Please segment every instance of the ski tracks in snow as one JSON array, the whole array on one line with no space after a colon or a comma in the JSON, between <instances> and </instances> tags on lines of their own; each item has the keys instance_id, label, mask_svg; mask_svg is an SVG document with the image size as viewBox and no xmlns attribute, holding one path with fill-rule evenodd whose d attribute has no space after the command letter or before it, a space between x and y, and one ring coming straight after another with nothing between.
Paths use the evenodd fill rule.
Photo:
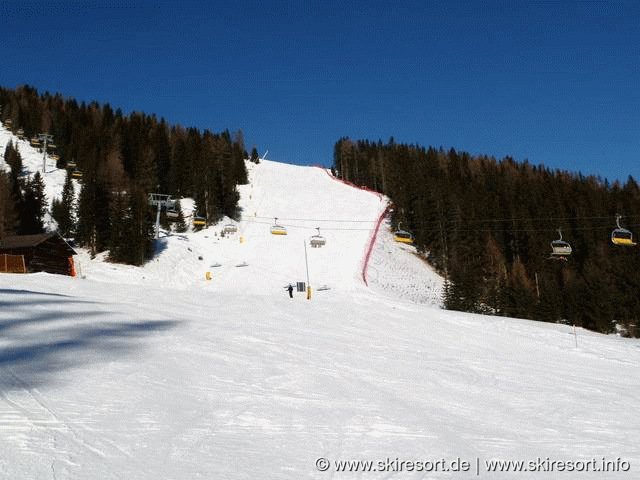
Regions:
<instances>
[{"instance_id":1,"label":"ski tracks in snow","mask_svg":"<svg viewBox=\"0 0 640 480\"><path fill-rule=\"evenodd\" d=\"M0 375L8 376L16 388L9 391L0 391L0 431L4 431L2 437L15 448L27 454L34 454L41 462L50 459L50 468L54 479L57 471L62 472L79 465L76 459L86 458L87 452L101 463L109 464L116 458L130 458L129 454L102 436L98 437L92 434L88 425L82 421L70 421L56 411L42 393L36 388L32 388L9 368L5 368Z\"/></svg>"}]
</instances>

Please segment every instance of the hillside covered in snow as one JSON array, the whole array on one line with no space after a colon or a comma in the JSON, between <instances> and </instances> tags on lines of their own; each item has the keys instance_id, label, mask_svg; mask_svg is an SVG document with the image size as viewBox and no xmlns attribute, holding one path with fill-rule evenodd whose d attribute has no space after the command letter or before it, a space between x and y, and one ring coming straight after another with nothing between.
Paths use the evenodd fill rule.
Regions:
<instances>
[{"instance_id":1,"label":"hillside covered in snow","mask_svg":"<svg viewBox=\"0 0 640 480\"><path fill-rule=\"evenodd\" d=\"M637 340L602 335L561 325L443 311L440 307L442 280L409 247L394 242L385 221L375 236L375 226L386 205L384 197L337 182L322 169L265 161L249 167L249 184L240 187L242 215L234 234L221 235L229 219L201 231L176 234L162 230L153 260L141 267L111 264L82 252L76 258L81 274L75 278L41 274L0 276L0 478L141 479L229 478L234 479L367 478L438 479L473 478L632 478L640 469L640 436L638 371L640 350ZM41 158L27 145L18 144L28 173L41 166ZM53 171L45 175L48 199L59 194L64 178ZM310 301L302 291L289 298L286 285L307 280L313 289ZM319 230L327 244L311 249L309 241ZM272 235L269 228L276 223L287 229L287 235Z\"/></svg>"}]
</instances>

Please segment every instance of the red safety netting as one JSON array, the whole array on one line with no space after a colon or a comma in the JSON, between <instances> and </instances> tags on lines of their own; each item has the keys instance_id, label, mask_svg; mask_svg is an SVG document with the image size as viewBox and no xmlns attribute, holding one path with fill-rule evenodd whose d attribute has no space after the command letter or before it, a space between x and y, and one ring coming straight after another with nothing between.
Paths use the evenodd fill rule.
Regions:
<instances>
[{"instance_id":1,"label":"red safety netting","mask_svg":"<svg viewBox=\"0 0 640 480\"><path fill-rule=\"evenodd\" d=\"M361 276L364 284L368 286L367 278L366 278L369 261L376 242L378 233L381 225L384 220L390 212L392 208L391 204L387 204L383 212L379 215L374 228L371 233L363 258L361 272ZM378 196L381 201L385 200L382 194L369 188L360 186L344 180L339 179L332 175L328 169L318 165L314 165L314 166L323 170L332 179L339 182L354 188L370 192Z\"/></svg>"}]
</instances>

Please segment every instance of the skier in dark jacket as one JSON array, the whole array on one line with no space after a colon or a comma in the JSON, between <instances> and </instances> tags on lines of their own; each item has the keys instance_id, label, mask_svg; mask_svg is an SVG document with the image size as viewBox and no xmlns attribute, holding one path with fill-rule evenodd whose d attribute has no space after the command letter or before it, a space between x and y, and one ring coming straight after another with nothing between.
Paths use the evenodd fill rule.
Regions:
<instances>
[{"instance_id":1,"label":"skier in dark jacket","mask_svg":"<svg viewBox=\"0 0 640 480\"><path fill-rule=\"evenodd\" d=\"M293 298L293 287L290 283L287 289L289 293L290 298Z\"/></svg>"}]
</instances>

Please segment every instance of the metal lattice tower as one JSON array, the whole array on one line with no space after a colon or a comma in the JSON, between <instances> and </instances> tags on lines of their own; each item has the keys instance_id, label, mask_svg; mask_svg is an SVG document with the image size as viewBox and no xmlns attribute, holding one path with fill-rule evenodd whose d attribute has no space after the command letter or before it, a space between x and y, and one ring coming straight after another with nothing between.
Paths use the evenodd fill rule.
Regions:
<instances>
[{"instance_id":1,"label":"metal lattice tower","mask_svg":"<svg viewBox=\"0 0 640 480\"><path fill-rule=\"evenodd\" d=\"M175 204L176 200L175 199L171 199L170 195L154 193L149 193L149 204L153 206L157 206L156 224L155 225L156 239L159 238L160 218L161 208L166 208Z\"/></svg>"},{"instance_id":2,"label":"metal lattice tower","mask_svg":"<svg viewBox=\"0 0 640 480\"><path fill-rule=\"evenodd\" d=\"M43 176L46 172L46 162L47 148L48 142L52 142L54 137L50 134L44 133L40 133L37 137L39 140L43 142Z\"/></svg>"}]
</instances>

